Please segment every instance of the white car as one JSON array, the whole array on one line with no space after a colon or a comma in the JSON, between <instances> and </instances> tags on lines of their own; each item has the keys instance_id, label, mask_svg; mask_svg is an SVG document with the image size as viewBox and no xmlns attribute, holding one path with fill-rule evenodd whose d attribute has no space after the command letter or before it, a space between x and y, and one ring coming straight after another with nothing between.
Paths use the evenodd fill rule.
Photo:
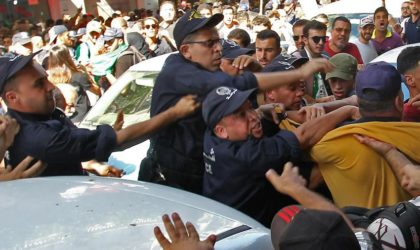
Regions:
<instances>
[{"instance_id":1,"label":"white car","mask_svg":"<svg viewBox=\"0 0 420 250\"><path fill-rule=\"evenodd\" d=\"M104 124L112 125L116 119L118 111L122 110L124 114L124 127L150 118L150 110L152 89L156 78L169 54L160 56L143 61L129 68L104 94L92 108L78 126L81 128L94 129L99 125ZM121 169L125 172L124 179L137 180L141 161L146 155L149 145L149 140L138 144L134 143L124 150L112 153L108 160L109 164Z\"/></svg>"},{"instance_id":2,"label":"white car","mask_svg":"<svg viewBox=\"0 0 420 250\"><path fill-rule=\"evenodd\" d=\"M161 218L163 214L179 213L184 222L189 221L193 223L198 231L201 239L205 239L209 234L217 234L216 249L227 249L231 250L240 249L248 250L261 249L273 249L269 230L254 220L238 211L210 199L184 191L151 183L93 176L74 176L70 177L54 177L34 178L5 182L0 182L0 219L1 225L0 229L1 239L0 249L161 249L153 233L153 228L158 225L165 232Z\"/></svg>"},{"instance_id":3,"label":"white car","mask_svg":"<svg viewBox=\"0 0 420 250\"><path fill-rule=\"evenodd\" d=\"M403 50L408 47L416 46L420 46L420 43L414 43L416 44L411 44L398 47L386 52L372 60L371 63L382 61L386 62L394 66L395 67L397 67L397 59L402 50ZM408 89L404 83L402 81L401 88L404 96L404 100L406 100L410 98Z\"/></svg>"}]
</instances>

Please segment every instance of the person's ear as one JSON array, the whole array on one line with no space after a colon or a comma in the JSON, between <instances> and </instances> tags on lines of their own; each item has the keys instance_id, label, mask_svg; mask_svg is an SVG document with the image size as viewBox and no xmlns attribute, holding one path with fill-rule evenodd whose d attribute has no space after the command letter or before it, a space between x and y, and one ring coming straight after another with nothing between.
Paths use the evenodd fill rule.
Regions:
<instances>
[{"instance_id":1,"label":"person's ear","mask_svg":"<svg viewBox=\"0 0 420 250\"><path fill-rule=\"evenodd\" d=\"M180 46L179 51L183 57L187 59L191 59L191 54L189 45L185 44L184 44Z\"/></svg>"},{"instance_id":2,"label":"person's ear","mask_svg":"<svg viewBox=\"0 0 420 250\"><path fill-rule=\"evenodd\" d=\"M18 97L15 91L7 91L4 95L5 101L8 105L11 104L16 103L18 99Z\"/></svg>"},{"instance_id":3,"label":"person's ear","mask_svg":"<svg viewBox=\"0 0 420 250\"><path fill-rule=\"evenodd\" d=\"M264 93L266 101L270 102L274 102L275 98L273 91L274 92L273 90L268 90L270 91L267 91Z\"/></svg>"},{"instance_id":4,"label":"person's ear","mask_svg":"<svg viewBox=\"0 0 420 250\"><path fill-rule=\"evenodd\" d=\"M404 102L403 99L403 95L401 91L400 94L397 95L394 102L394 105L397 111L399 111L401 114L403 111Z\"/></svg>"},{"instance_id":5,"label":"person's ear","mask_svg":"<svg viewBox=\"0 0 420 250\"><path fill-rule=\"evenodd\" d=\"M213 130L215 134L218 138L224 139L228 139L228 134L226 129L223 125L217 124Z\"/></svg>"},{"instance_id":6,"label":"person's ear","mask_svg":"<svg viewBox=\"0 0 420 250\"><path fill-rule=\"evenodd\" d=\"M405 74L404 76L405 80L405 82L407 85L407 86L412 88L415 87L415 80L413 75L409 74Z\"/></svg>"}]
</instances>

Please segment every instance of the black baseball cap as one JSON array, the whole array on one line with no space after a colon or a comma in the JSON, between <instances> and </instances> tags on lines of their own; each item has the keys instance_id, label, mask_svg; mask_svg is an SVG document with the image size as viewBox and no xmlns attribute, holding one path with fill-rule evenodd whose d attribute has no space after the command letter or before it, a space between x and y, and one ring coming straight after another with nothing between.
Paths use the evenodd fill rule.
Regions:
<instances>
[{"instance_id":1,"label":"black baseball cap","mask_svg":"<svg viewBox=\"0 0 420 250\"><path fill-rule=\"evenodd\" d=\"M0 93L3 94L3 92L6 82L12 77L19 71L32 61L33 57L39 52L35 53L34 53L27 56L18 55L13 57L9 57L5 56L0 57Z\"/></svg>"},{"instance_id":2,"label":"black baseball cap","mask_svg":"<svg viewBox=\"0 0 420 250\"><path fill-rule=\"evenodd\" d=\"M228 59L234 59L242 55L251 55L255 53L255 50L247 48L242 48L234 42L229 40L224 39L222 45L223 49L222 50L222 57Z\"/></svg>"},{"instance_id":3,"label":"black baseball cap","mask_svg":"<svg viewBox=\"0 0 420 250\"><path fill-rule=\"evenodd\" d=\"M220 23L223 19L223 15L219 13L213 15L209 18L202 18L199 13L195 10L191 10L186 12L177 22L174 29L174 39L178 48L179 49L183 41L188 35L193 33L204 27L213 27Z\"/></svg>"},{"instance_id":4,"label":"black baseball cap","mask_svg":"<svg viewBox=\"0 0 420 250\"><path fill-rule=\"evenodd\" d=\"M239 90L234 88L222 86L212 90L207 96L203 102L202 108L202 112L204 120L209 128L213 129L220 120L224 117L233 113L240 108L245 101L249 99L252 94L255 93L256 89L252 89L244 91Z\"/></svg>"}]
</instances>

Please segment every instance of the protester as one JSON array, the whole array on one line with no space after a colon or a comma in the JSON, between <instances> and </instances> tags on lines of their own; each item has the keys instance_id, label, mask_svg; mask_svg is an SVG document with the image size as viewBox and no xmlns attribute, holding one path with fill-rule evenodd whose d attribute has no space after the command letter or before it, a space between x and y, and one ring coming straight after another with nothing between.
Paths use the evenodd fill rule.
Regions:
<instances>
[{"instance_id":1,"label":"protester","mask_svg":"<svg viewBox=\"0 0 420 250\"><path fill-rule=\"evenodd\" d=\"M357 47L362 57L364 65L368 63L378 56L378 55L374 46L371 40L374 29L374 27L373 16L368 16L366 17L365 17L360 20L359 31L359 35L358 39L354 41L354 43Z\"/></svg>"},{"instance_id":2,"label":"protester","mask_svg":"<svg viewBox=\"0 0 420 250\"><path fill-rule=\"evenodd\" d=\"M359 144L352 134L356 133L369 136L390 143L394 143L402 151L418 163L420 159L416 153L417 143L416 135L420 130L420 125L415 123L407 123L401 122L402 113L401 76L393 66L384 62L368 64L356 77L356 93L362 118L354 122L329 132L321 141L312 148L311 155L314 161L318 163L322 175L332 194L335 203L340 207L351 205L370 208L393 204L410 198L400 185L392 170L380 155L374 153L369 149ZM351 195L355 193L359 195Z\"/></svg>"},{"instance_id":3,"label":"protester","mask_svg":"<svg viewBox=\"0 0 420 250\"><path fill-rule=\"evenodd\" d=\"M414 47L407 47L406 49L402 50L397 59L397 66L398 70L404 77L405 81L404 81L409 91L410 99L414 98L420 94L420 64L419 66L420 58L420 46ZM416 122L420 122L420 110L410 104L408 100L404 105L402 120L405 121Z\"/></svg>"},{"instance_id":4,"label":"protester","mask_svg":"<svg viewBox=\"0 0 420 250\"><path fill-rule=\"evenodd\" d=\"M238 28L234 29L228 34L228 35L227 39L233 41L243 48L247 48L250 44L251 43L251 39L249 33L245 30Z\"/></svg>"},{"instance_id":5,"label":"protester","mask_svg":"<svg viewBox=\"0 0 420 250\"><path fill-rule=\"evenodd\" d=\"M349 97L354 94L355 79L357 71L357 61L354 57L349 54L345 53L340 53L335 55L329 59L330 63L335 66L334 67L333 71L326 73L326 80L327 80L335 100L340 100Z\"/></svg>"},{"instance_id":6,"label":"protester","mask_svg":"<svg viewBox=\"0 0 420 250\"><path fill-rule=\"evenodd\" d=\"M280 41L280 37L279 36L275 31L271 30L263 30L257 34L255 45L255 51L256 51L255 55L259 63L264 67L271 63L273 59L281 53Z\"/></svg>"},{"instance_id":7,"label":"protester","mask_svg":"<svg viewBox=\"0 0 420 250\"><path fill-rule=\"evenodd\" d=\"M158 35L159 25L158 20L153 17L147 17L144 21L144 25L146 33L145 39L149 46L149 49L157 56L161 55L175 51L175 48L172 47L171 42L167 39L170 39L164 36L163 35L160 39Z\"/></svg>"},{"instance_id":8,"label":"protester","mask_svg":"<svg viewBox=\"0 0 420 250\"><path fill-rule=\"evenodd\" d=\"M299 51L303 50L305 45L304 40L304 36L303 31L304 27L309 21L305 19L300 19L293 24L293 39L295 43L295 48L296 46L297 51Z\"/></svg>"},{"instance_id":9,"label":"protester","mask_svg":"<svg viewBox=\"0 0 420 250\"><path fill-rule=\"evenodd\" d=\"M351 22L345 17L340 16L335 18L332 24L331 35L330 39L325 43L324 51L331 57L338 53L347 53L353 56L358 60L358 64L363 64L363 60L357 47L355 44L349 42L350 35L351 29Z\"/></svg>"},{"instance_id":10,"label":"protester","mask_svg":"<svg viewBox=\"0 0 420 250\"><path fill-rule=\"evenodd\" d=\"M248 71L237 77L232 77L222 72L218 71L220 66L222 48L218 34L214 27L224 18L221 14L215 14L210 19L200 18L194 18L193 14L189 12L179 19L174 31L175 38L180 54L170 55L156 80L152 95L151 115L152 117L164 111L186 93L196 94L202 100L210 90L220 86L235 87L242 90L258 87L263 90L286 84L311 75L316 71L330 69L330 65L324 60L315 60L294 71L269 74L253 74ZM181 120L156 134L152 139L149 155L142 163L141 170L144 164L151 164L152 172L159 172L158 176L164 176L165 180L158 178L152 181L165 183L169 185L192 191L197 193L201 193L204 168L202 149L205 124L198 111L190 118ZM233 63L239 70L249 66L256 61L246 57L237 57Z\"/></svg>"},{"instance_id":11,"label":"protester","mask_svg":"<svg viewBox=\"0 0 420 250\"><path fill-rule=\"evenodd\" d=\"M388 26L389 22L388 19L389 15L387 9L384 7L380 7L375 10L374 15L374 19L375 29L372 36L372 41L375 48L379 56L380 55L392 49L403 45L401 37L396 33L388 30Z\"/></svg>"},{"instance_id":12,"label":"protester","mask_svg":"<svg viewBox=\"0 0 420 250\"><path fill-rule=\"evenodd\" d=\"M238 28L238 25L236 21L234 20L236 15L235 11L233 7L229 5L225 5L223 8L222 14L224 15L223 24L218 31L221 38L227 39L228 34L234 29Z\"/></svg>"},{"instance_id":13,"label":"protester","mask_svg":"<svg viewBox=\"0 0 420 250\"><path fill-rule=\"evenodd\" d=\"M420 32L417 27L419 26L420 14L420 13L415 4L414 1L410 1L410 12L411 14L404 23L404 27L403 31L401 35L402 39L408 44L419 43L420 41Z\"/></svg>"},{"instance_id":14,"label":"protester","mask_svg":"<svg viewBox=\"0 0 420 250\"><path fill-rule=\"evenodd\" d=\"M304 38L303 40L305 44L304 49L296 52L292 53L292 55L298 58L307 58L311 60L315 58L330 58L324 51L327 36L326 38L327 27L322 23L314 20L309 22L304 26L303 33ZM306 90L308 95L313 98L316 99L327 97L330 95L329 87L325 79L325 74L317 72L306 81Z\"/></svg>"}]
</instances>

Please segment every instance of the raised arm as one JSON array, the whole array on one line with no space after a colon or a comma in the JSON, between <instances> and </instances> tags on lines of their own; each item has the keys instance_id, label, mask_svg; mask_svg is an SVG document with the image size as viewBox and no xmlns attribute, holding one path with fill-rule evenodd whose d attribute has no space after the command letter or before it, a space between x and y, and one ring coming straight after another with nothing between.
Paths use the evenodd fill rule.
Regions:
<instances>
[{"instance_id":1,"label":"raised arm","mask_svg":"<svg viewBox=\"0 0 420 250\"><path fill-rule=\"evenodd\" d=\"M145 140L149 138L152 134L158 131L164 127L174 122L179 119L192 114L196 110L199 105L196 101L194 95L189 95L180 99L175 106L171 107L165 111L155 116L148 120L131 125L127 127L116 132L117 140L117 146L132 140Z\"/></svg>"},{"instance_id":2,"label":"raised arm","mask_svg":"<svg viewBox=\"0 0 420 250\"><path fill-rule=\"evenodd\" d=\"M411 195L415 197L420 195L420 165L414 165L408 158L392 145L384 142L379 141L369 137L360 135L355 135L356 139L360 142L370 147L383 156L386 160L392 169L394 173L400 182L400 185Z\"/></svg>"},{"instance_id":3,"label":"raised arm","mask_svg":"<svg viewBox=\"0 0 420 250\"><path fill-rule=\"evenodd\" d=\"M336 212L340 214L345 220L350 227L350 228L354 228L352 224L339 208L338 209L335 205L318 194L310 190L305 186L306 182L304 178L299 175L298 167L293 167L292 162L287 162L284 167L282 174L278 175L276 171L272 169L266 172L266 177L276 190L281 193L288 195L294 199L306 208L313 209Z\"/></svg>"}]
</instances>

